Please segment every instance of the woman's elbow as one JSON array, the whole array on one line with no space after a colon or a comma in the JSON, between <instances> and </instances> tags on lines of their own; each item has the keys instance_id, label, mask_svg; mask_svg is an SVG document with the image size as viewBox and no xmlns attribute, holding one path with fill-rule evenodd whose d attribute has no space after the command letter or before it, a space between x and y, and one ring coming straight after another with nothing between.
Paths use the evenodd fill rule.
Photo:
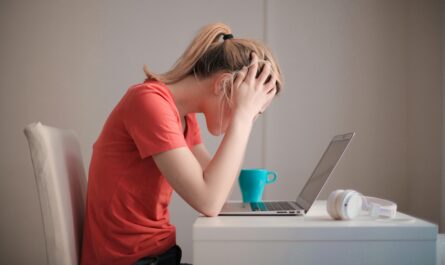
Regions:
<instances>
[{"instance_id":1,"label":"woman's elbow","mask_svg":"<svg viewBox=\"0 0 445 265\"><path fill-rule=\"evenodd\" d=\"M219 215L220 211L205 211L201 212L205 217L215 217Z\"/></svg>"},{"instance_id":2,"label":"woman's elbow","mask_svg":"<svg viewBox=\"0 0 445 265\"><path fill-rule=\"evenodd\" d=\"M211 212L212 211L207 212L208 211L204 212L201 212L201 214L202 214L206 217L217 217L219 215L219 211L215 211Z\"/></svg>"},{"instance_id":3,"label":"woman's elbow","mask_svg":"<svg viewBox=\"0 0 445 265\"><path fill-rule=\"evenodd\" d=\"M203 208L199 209L199 212L207 217L214 217L218 216L221 211L222 207L223 206L215 205L207 205L207 207L201 207Z\"/></svg>"}]
</instances>

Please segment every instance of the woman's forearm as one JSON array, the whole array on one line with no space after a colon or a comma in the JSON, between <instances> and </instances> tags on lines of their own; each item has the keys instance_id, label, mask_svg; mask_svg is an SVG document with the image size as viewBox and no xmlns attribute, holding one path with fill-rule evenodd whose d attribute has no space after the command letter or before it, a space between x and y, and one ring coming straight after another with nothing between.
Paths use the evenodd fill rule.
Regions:
<instances>
[{"instance_id":1,"label":"woman's forearm","mask_svg":"<svg viewBox=\"0 0 445 265\"><path fill-rule=\"evenodd\" d=\"M251 130L253 125L253 119L246 116L235 114L232 119L223 139L214 156L207 167L204 171L204 180L206 184L209 198L209 203L207 212L212 213L209 215L217 215L221 209L229 194L235 180L239 174L239 170L242 164Z\"/></svg>"}]
</instances>

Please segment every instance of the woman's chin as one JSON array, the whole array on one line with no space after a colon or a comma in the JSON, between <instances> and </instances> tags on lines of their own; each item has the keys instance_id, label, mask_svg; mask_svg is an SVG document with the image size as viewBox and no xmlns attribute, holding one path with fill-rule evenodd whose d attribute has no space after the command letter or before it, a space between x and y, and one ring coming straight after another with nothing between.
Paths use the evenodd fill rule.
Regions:
<instances>
[{"instance_id":1,"label":"woman's chin","mask_svg":"<svg viewBox=\"0 0 445 265\"><path fill-rule=\"evenodd\" d=\"M219 137L217 136L221 136L225 133L219 129L214 129L208 128L209 133L214 136Z\"/></svg>"},{"instance_id":2,"label":"woman's chin","mask_svg":"<svg viewBox=\"0 0 445 265\"><path fill-rule=\"evenodd\" d=\"M218 137L219 136L223 135L223 133L219 131L214 132L216 131L209 131L211 135Z\"/></svg>"}]
</instances>

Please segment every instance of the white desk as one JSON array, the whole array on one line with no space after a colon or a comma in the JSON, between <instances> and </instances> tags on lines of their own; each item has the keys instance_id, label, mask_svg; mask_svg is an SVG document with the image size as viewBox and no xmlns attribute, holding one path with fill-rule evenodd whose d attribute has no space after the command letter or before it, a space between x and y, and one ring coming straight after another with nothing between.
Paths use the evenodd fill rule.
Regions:
<instances>
[{"instance_id":1,"label":"white desk","mask_svg":"<svg viewBox=\"0 0 445 265\"><path fill-rule=\"evenodd\" d=\"M198 217L193 228L193 265L225 264L234 265L241 264L245 265L298 264L311 264L315 265L330 264L348 265L367 264L371 265L384 264L436 265L436 250L437 226L433 224L398 212L396 218L391 220L373 220L366 216L361 216L353 221L334 221L329 217L325 208L325 201L317 201L306 216L294 217L278 217L262 216L255 217L237 216L230 216L209 218L205 217Z\"/></svg>"}]
</instances>

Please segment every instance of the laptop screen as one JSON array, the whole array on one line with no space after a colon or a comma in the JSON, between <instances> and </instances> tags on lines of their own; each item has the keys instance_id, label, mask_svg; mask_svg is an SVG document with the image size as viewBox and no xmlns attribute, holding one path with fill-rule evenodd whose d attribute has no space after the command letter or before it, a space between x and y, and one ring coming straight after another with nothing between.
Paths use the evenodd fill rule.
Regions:
<instances>
[{"instance_id":1,"label":"laptop screen","mask_svg":"<svg viewBox=\"0 0 445 265\"><path fill-rule=\"evenodd\" d=\"M313 172L311 176L302 190L296 202L303 208L307 211L312 205L321 191L327 180L336 166L341 157L349 143L354 133L350 133L348 134L335 136L330 143Z\"/></svg>"}]
</instances>

